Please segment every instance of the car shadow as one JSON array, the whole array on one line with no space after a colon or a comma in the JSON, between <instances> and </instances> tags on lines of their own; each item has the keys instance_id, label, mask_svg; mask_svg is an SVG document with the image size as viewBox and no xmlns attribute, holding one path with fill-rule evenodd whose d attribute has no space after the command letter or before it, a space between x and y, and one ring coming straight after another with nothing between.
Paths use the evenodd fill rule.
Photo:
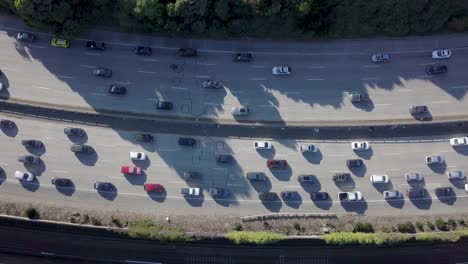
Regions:
<instances>
[{"instance_id":1,"label":"car shadow","mask_svg":"<svg viewBox=\"0 0 468 264\"><path fill-rule=\"evenodd\" d=\"M365 163L363 162L361 166L362 167L348 167L351 173L358 177L364 177L367 171L367 168Z\"/></svg>"},{"instance_id":2,"label":"car shadow","mask_svg":"<svg viewBox=\"0 0 468 264\"><path fill-rule=\"evenodd\" d=\"M134 185L138 185L143 186L146 181L147 177L147 174L144 172L146 171L141 171L141 173L140 175L132 174L124 174L124 178L126 178L126 179L130 184Z\"/></svg>"},{"instance_id":3,"label":"car shadow","mask_svg":"<svg viewBox=\"0 0 468 264\"><path fill-rule=\"evenodd\" d=\"M118 193L118 191L116 187L112 184L114 188L114 190L110 191L97 191L100 196L107 200L112 201L114 200Z\"/></svg>"},{"instance_id":4,"label":"car shadow","mask_svg":"<svg viewBox=\"0 0 468 264\"><path fill-rule=\"evenodd\" d=\"M428 167L435 173L440 174L444 174L446 172L447 166L445 160L441 163L432 164L428 164Z\"/></svg>"},{"instance_id":5,"label":"car shadow","mask_svg":"<svg viewBox=\"0 0 468 264\"><path fill-rule=\"evenodd\" d=\"M25 147L26 150L30 153L36 156L41 156L46 153L46 151L45 144L42 144L41 147L37 148L29 147Z\"/></svg>"},{"instance_id":6,"label":"car shadow","mask_svg":"<svg viewBox=\"0 0 468 264\"><path fill-rule=\"evenodd\" d=\"M258 192L260 193L263 192L268 192L271 190L272 186L272 184L268 176L267 175L265 181L255 181L257 180L250 181L251 186Z\"/></svg>"},{"instance_id":7,"label":"car shadow","mask_svg":"<svg viewBox=\"0 0 468 264\"><path fill-rule=\"evenodd\" d=\"M424 198L412 198L414 199L409 198L409 199L413 204L416 208L423 210L429 210L431 207L432 203L432 199L430 195L427 191L427 190L425 191L426 195Z\"/></svg>"},{"instance_id":8,"label":"car shadow","mask_svg":"<svg viewBox=\"0 0 468 264\"><path fill-rule=\"evenodd\" d=\"M314 175L307 175L307 176L311 177L312 181L310 182L302 182L298 181L301 186L307 193L316 192L320 191L321 187L321 184L317 177ZM298 179L301 176L303 175L298 175Z\"/></svg>"},{"instance_id":9,"label":"car shadow","mask_svg":"<svg viewBox=\"0 0 468 264\"><path fill-rule=\"evenodd\" d=\"M312 201L317 208L324 210L330 210L333 204L333 201L330 195L328 193L328 197L327 200L312 200Z\"/></svg>"},{"instance_id":10,"label":"car shadow","mask_svg":"<svg viewBox=\"0 0 468 264\"><path fill-rule=\"evenodd\" d=\"M6 172L5 173L4 169L0 169L0 185L4 184L2 183L6 181L7 177Z\"/></svg>"},{"instance_id":11,"label":"car shadow","mask_svg":"<svg viewBox=\"0 0 468 264\"><path fill-rule=\"evenodd\" d=\"M421 181L417 181L409 182L407 180L407 182L411 189L412 188L423 188L427 185L426 184L424 176Z\"/></svg>"},{"instance_id":12,"label":"car shadow","mask_svg":"<svg viewBox=\"0 0 468 264\"><path fill-rule=\"evenodd\" d=\"M451 179L453 180L449 180L449 181L454 187L458 189L462 189L464 190L466 182L465 179Z\"/></svg>"},{"instance_id":13,"label":"car shadow","mask_svg":"<svg viewBox=\"0 0 468 264\"><path fill-rule=\"evenodd\" d=\"M142 170L145 170L149 168L147 167L149 167L151 163L150 159L147 154L146 159L142 160L132 160L133 164L138 167L142 168Z\"/></svg>"},{"instance_id":14,"label":"car shadow","mask_svg":"<svg viewBox=\"0 0 468 264\"><path fill-rule=\"evenodd\" d=\"M80 137L80 136L67 135L67 138L72 142L75 144L85 144L88 140L88 134L85 132L83 136Z\"/></svg>"},{"instance_id":15,"label":"car shadow","mask_svg":"<svg viewBox=\"0 0 468 264\"><path fill-rule=\"evenodd\" d=\"M302 152L303 157L310 163L313 164L320 164L323 158L323 156L320 149L318 149L317 152Z\"/></svg>"},{"instance_id":16,"label":"car shadow","mask_svg":"<svg viewBox=\"0 0 468 264\"><path fill-rule=\"evenodd\" d=\"M276 151L275 147L273 145L271 149L256 149L257 153L262 157L266 159L273 159L275 157Z\"/></svg>"},{"instance_id":17,"label":"car shadow","mask_svg":"<svg viewBox=\"0 0 468 264\"><path fill-rule=\"evenodd\" d=\"M301 196L298 192L295 192L297 198L293 200L291 199L283 199L284 204L285 204L290 207L295 208L299 208L303 201L302 197Z\"/></svg>"},{"instance_id":18,"label":"car shadow","mask_svg":"<svg viewBox=\"0 0 468 264\"><path fill-rule=\"evenodd\" d=\"M32 173L36 176L40 176L44 173L46 169L46 165L43 161L42 158L38 164L35 164L37 165L23 163L23 164L27 171L31 172Z\"/></svg>"},{"instance_id":19,"label":"car shadow","mask_svg":"<svg viewBox=\"0 0 468 264\"><path fill-rule=\"evenodd\" d=\"M464 146L465 147L455 147L452 149L456 150L454 151L461 155L466 156L468 156L468 147Z\"/></svg>"},{"instance_id":20,"label":"car shadow","mask_svg":"<svg viewBox=\"0 0 468 264\"><path fill-rule=\"evenodd\" d=\"M203 204L205 200L204 198L203 189L200 188L200 196L196 197L190 196L184 196L184 198L190 206L195 207L201 207Z\"/></svg>"},{"instance_id":21,"label":"car shadow","mask_svg":"<svg viewBox=\"0 0 468 264\"><path fill-rule=\"evenodd\" d=\"M412 113L412 117L416 120L423 122L428 122L433 120L433 117L429 109L428 112L424 114L419 114L413 115Z\"/></svg>"},{"instance_id":22,"label":"car shadow","mask_svg":"<svg viewBox=\"0 0 468 264\"><path fill-rule=\"evenodd\" d=\"M238 203L235 199L235 198L232 193L228 193L226 196L222 197L216 196L212 196L213 201L220 205L224 207L229 207L229 206L234 204L238 204Z\"/></svg>"},{"instance_id":23,"label":"car shadow","mask_svg":"<svg viewBox=\"0 0 468 264\"><path fill-rule=\"evenodd\" d=\"M438 200L442 203L449 205L454 205L454 204L457 199L457 198L456 194L455 194L452 189L452 194L449 196L440 195L436 193L436 196Z\"/></svg>"},{"instance_id":24,"label":"car shadow","mask_svg":"<svg viewBox=\"0 0 468 264\"><path fill-rule=\"evenodd\" d=\"M351 102L354 107L361 110L368 112L371 112L375 107L375 106L372 100L371 101L370 97L368 101L358 102Z\"/></svg>"},{"instance_id":25,"label":"car shadow","mask_svg":"<svg viewBox=\"0 0 468 264\"><path fill-rule=\"evenodd\" d=\"M393 190L393 185L390 179L388 183L385 183L373 184L374 187L378 192L383 193L383 191L388 190Z\"/></svg>"},{"instance_id":26,"label":"car shadow","mask_svg":"<svg viewBox=\"0 0 468 264\"><path fill-rule=\"evenodd\" d=\"M10 137L16 137L17 133L18 135L19 130L16 124L13 127L9 128L5 127L1 127L2 132L7 136Z\"/></svg>"},{"instance_id":27,"label":"car shadow","mask_svg":"<svg viewBox=\"0 0 468 264\"><path fill-rule=\"evenodd\" d=\"M58 192L59 192L64 195L68 196L72 196L74 193L76 188L74 183L75 182L71 181L70 185L65 187L57 186L55 186Z\"/></svg>"},{"instance_id":28,"label":"car shadow","mask_svg":"<svg viewBox=\"0 0 468 264\"><path fill-rule=\"evenodd\" d=\"M282 201L278 196L275 200L271 201L261 201L262 205L268 210L272 212L279 212L282 207Z\"/></svg>"},{"instance_id":29,"label":"car shadow","mask_svg":"<svg viewBox=\"0 0 468 264\"><path fill-rule=\"evenodd\" d=\"M162 192L147 192L148 196L154 201L161 203L165 201L167 197L167 192L165 188L163 188Z\"/></svg>"},{"instance_id":30,"label":"car shadow","mask_svg":"<svg viewBox=\"0 0 468 264\"><path fill-rule=\"evenodd\" d=\"M405 203L405 200L403 196L402 198L396 199L386 199L386 201L390 206L398 209L402 209Z\"/></svg>"},{"instance_id":31,"label":"car shadow","mask_svg":"<svg viewBox=\"0 0 468 264\"><path fill-rule=\"evenodd\" d=\"M29 182L23 181L19 181L22 186L27 190L31 192L35 192L40 186L40 184L37 178L35 176L33 180L34 181Z\"/></svg>"},{"instance_id":32,"label":"car shadow","mask_svg":"<svg viewBox=\"0 0 468 264\"><path fill-rule=\"evenodd\" d=\"M371 147L367 150L354 150L355 154L359 157L366 160L370 160L373 155L373 148Z\"/></svg>"},{"instance_id":33,"label":"car shadow","mask_svg":"<svg viewBox=\"0 0 468 264\"><path fill-rule=\"evenodd\" d=\"M350 176L346 182L335 182L335 184L341 191L350 192L354 190L356 186L356 184L353 178L351 177Z\"/></svg>"},{"instance_id":34,"label":"car shadow","mask_svg":"<svg viewBox=\"0 0 468 264\"><path fill-rule=\"evenodd\" d=\"M3 89L4 90L0 91L0 99L5 100L6 100L10 99L10 95L11 96L8 89L10 86L9 80L5 74L6 73L4 73L0 75L0 81L3 85Z\"/></svg>"},{"instance_id":35,"label":"car shadow","mask_svg":"<svg viewBox=\"0 0 468 264\"><path fill-rule=\"evenodd\" d=\"M270 171L274 177L281 181L289 181L292 175L292 170L290 166L288 165L289 166L285 169L270 169Z\"/></svg>"},{"instance_id":36,"label":"car shadow","mask_svg":"<svg viewBox=\"0 0 468 264\"><path fill-rule=\"evenodd\" d=\"M83 165L90 166L95 166L96 163L98 159L98 155L96 151L91 152L93 153L74 153L76 157Z\"/></svg>"},{"instance_id":37,"label":"car shadow","mask_svg":"<svg viewBox=\"0 0 468 264\"><path fill-rule=\"evenodd\" d=\"M341 201L341 204L345 211L349 212L353 212L359 214L363 214L367 211L368 207L368 205L367 201L366 201L363 196L362 200L358 201Z\"/></svg>"}]
</instances>

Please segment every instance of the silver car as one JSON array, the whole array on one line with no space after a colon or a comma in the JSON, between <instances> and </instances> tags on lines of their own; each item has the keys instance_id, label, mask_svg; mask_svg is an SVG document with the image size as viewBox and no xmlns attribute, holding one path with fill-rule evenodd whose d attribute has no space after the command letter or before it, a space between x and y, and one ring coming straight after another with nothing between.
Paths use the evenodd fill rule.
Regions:
<instances>
[{"instance_id":1,"label":"silver car","mask_svg":"<svg viewBox=\"0 0 468 264\"><path fill-rule=\"evenodd\" d=\"M239 107L235 107L231 109L231 114L234 116L245 116L249 115L249 109L247 107L241 106Z\"/></svg>"}]
</instances>

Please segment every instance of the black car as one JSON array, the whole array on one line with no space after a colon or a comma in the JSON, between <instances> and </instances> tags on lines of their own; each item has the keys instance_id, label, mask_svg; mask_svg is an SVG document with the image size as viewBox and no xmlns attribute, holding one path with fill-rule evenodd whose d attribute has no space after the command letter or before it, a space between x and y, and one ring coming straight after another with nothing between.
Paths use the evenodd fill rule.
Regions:
<instances>
[{"instance_id":1,"label":"black car","mask_svg":"<svg viewBox=\"0 0 468 264\"><path fill-rule=\"evenodd\" d=\"M298 181L302 183L312 183L314 181L314 177L310 175L299 175L298 177Z\"/></svg>"},{"instance_id":2,"label":"black car","mask_svg":"<svg viewBox=\"0 0 468 264\"><path fill-rule=\"evenodd\" d=\"M296 200L300 197L299 196L298 192L294 191L282 191L280 194L282 199L285 200Z\"/></svg>"},{"instance_id":3,"label":"black car","mask_svg":"<svg viewBox=\"0 0 468 264\"><path fill-rule=\"evenodd\" d=\"M160 109L169 110L173 109L173 103L168 101L156 101L155 106L156 109Z\"/></svg>"},{"instance_id":4,"label":"black car","mask_svg":"<svg viewBox=\"0 0 468 264\"><path fill-rule=\"evenodd\" d=\"M333 181L338 182L345 182L352 176L348 173L344 173L344 172L342 173L337 173L333 174Z\"/></svg>"},{"instance_id":5,"label":"black car","mask_svg":"<svg viewBox=\"0 0 468 264\"><path fill-rule=\"evenodd\" d=\"M189 48L180 48L177 53L178 56L187 57L193 57L197 55L197 51L195 49Z\"/></svg>"},{"instance_id":6,"label":"black car","mask_svg":"<svg viewBox=\"0 0 468 264\"><path fill-rule=\"evenodd\" d=\"M135 136L135 140L139 142L153 142L154 138L155 137L151 134L147 133L140 133Z\"/></svg>"},{"instance_id":7,"label":"black car","mask_svg":"<svg viewBox=\"0 0 468 264\"><path fill-rule=\"evenodd\" d=\"M233 54L233 61L236 62L248 62L252 61L253 58L251 53L237 53Z\"/></svg>"},{"instance_id":8,"label":"black car","mask_svg":"<svg viewBox=\"0 0 468 264\"><path fill-rule=\"evenodd\" d=\"M231 155L227 154L218 154L216 157L216 161L219 163L232 163L233 161L233 157Z\"/></svg>"},{"instance_id":9,"label":"black car","mask_svg":"<svg viewBox=\"0 0 468 264\"><path fill-rule=\"evenodd\" d=\"M93 50L104 51L106 47L104 42L101 43L101 45L97 45L97 44L94 40L90 40L86 42L86 48L90 50Z\"/></svg>"},{"instance_id":10,"label":"black car","mask_svg":"<svg viewBox=\"0 0 468 264\"><path fill-rule=\"evenodd\" d=\"M36 36L34 34L30 33L23 32L19 32L17 35L17 40L24 42L34 42L36 38Z\"/></svg>"},{"instance_id":11,"label":"black car","mask_svg":"<svg viewBox=\"0 0 468 264\"><path fill-rule=\"evenodd\" d=\"M125 95L127 90L126 87L113 84L111 84L109 88L109 94L124 95Z\"/></svg>"},{"instance_id":12,"label":"black car","mask_svg":"<svg viewBox=\"0 0 468 264\"><path fill-rule=\"evenodd\" d=\"M407 192L407 196L410 198L421 198L425 196L426 190L423 188L419 189L408 189Z\"/></svg>"},{"instance_id":13,"label":"black car","mask_svg":"<svg viewBox=\"0 0 468 264\"><path fill-rule=\"evenodd\" d=\"M438 196L454 196L454 191L452 187L439 187L435 189L435 194Z\"/></svg>"},{"instance_id":14,"label":"black car","mask_svg":"<svg viewBox=\"0 0 468 264\"><path fill-rule=\"evenodd\" d=\"M39 148L43 146L41 145L43 145L41 141L37 140L34 140L31 139L27 140L22 140L21 142L23 146L33 148Z\"/></svg>"},{"instance_id":15,"label":"black car","mask_svg":"<svg viewBox=\"0 0 468 264\"><path fill-rule=\"evenodd\" d=\"M40 163L40 158L33 155L21 155L23 156L19 156L18 159L19 162L22 162L26 164L31 164L35 165Z\"/></svg>"},{"instance_id":16,"label":"black car","mask_svg":"<svg viewBox=\"0 0 468 264\"><path fill-rule=\"evenodd\" d=\"M114 190L114 185L113 187L112 183L106 182L97 182L94 184L94 188L99 191L110 191Z\"/></svg>"},{"instance_id":17,"label":"black car","mask_svg":"<svg viewBox=\"0 0 468 264\"><path fill-rule=\"evenodd\" d=\"M193 138L189 138L181 137L180 139L179 137L178 143L179 145L184 146L195 146L196 144L196 140Z\"/></svg>"},{"instance_id":18,"label":"black car","mask_svg":"<svg viewBox=\"0 0 468 264\"><path fill-rule=\"evenodd\" d=\"M363 161L360 159L348 159L346 162L347 166L350 167L361 167L363 165Z\"/></svg>"},{"instance_id":19,"label":"black car","mask_svg":"<svg viewBox=\"0 0 468 264\"><path fill-rule=\"evenodd\" d=\"M84 130L80 128L70 127L65 127L64 130L64 134L71 136L76 136L80 137L84 136L85 132Z\"/></svg>"},{"instance_id":20,"label":"black car","mask_svg":"<svg viewBox=\"0 0 468 264\"><path fill-rule=\"evenodd\" d=\"M16 125L15 124L13 121L5 119L4 119L0 121L0 125L3 127L12 128Z\"/></svg>"},{"instance_id":21,"label":"black car","mask_svg":"<svg viewBox=\"0 0 468 264\"><path fill-rule=\"evenodd\" d=\"M112 77L112 70L108 68L98 67L93 70L93 74L98 77L101 77L108 78Z\"/></svg>"},{"instance_id":22,"label":"black car","mask_svg":"<svg viewBox=\"0 0 468 264\"><path fill-rule=\"evenodd\" d=\"M311 199L315 201L320 200L328 200L329 195L328 194L327 192L312 192L311 195Z\"/></svg>"},{"instance_id":23,"label":"black car","mask_svg":"<svg viewBox=\"0 0 468 264\"><path fill-rule=\"evenodd\" d=\"M410 114L415 115L419 115L428 113L428 107L424 105L419 105L417 106L411 106L409 109Z\"/></svg>"},{"instance_id":24,"label":"black car","mask_svg":"<svg viewBox=\"0 0 468 264\"><path fill-rule=\"evenodd\" d=\"M89 154L94 152L94 150L91 146L87 145L73 144L70 148L71 151L77 153L82 153Z\"/></svg>"},{"instance_id":25,"label":"black car","mask_svg":"<svg viewBox=\"0 0 468 264\"><path fill-rule=\"evenodd\" d=\"M262 172L250 172L248 173L247 173L246 177L248 180L257 181L265 181L266 179L266 175Z\"/></svg>"},{"instance_id":26,"label":"black car","mask_svg":"<svg viewBox=\"0 0 468 264\"><path fill-rule=\"evenodd\" d=\"M133 52L138 55L148 55L146 56L152 55L152 49L151 47L139 46L138 46L133 49Z\"/></svg>"},{"instance_id":27,"label":"black car","mask_svg":"<svg viewBox=\"0 0 468 264\"><path fill-rule=\"evenodd\" d=\"M426 67L426 71L428 75L433 75L446 73L448 71L447 66L443 65L430 65Z\"/></svg>"},{"instance_id":28,"label":"black car","mask_svg":"<svg viewBox=\"0 0 468 264\"><path fill-rule=\"evenodd\" d=\"M66 187L71 185L72 181L70 179L64 178L53 177L51 181L52 184L59 187Z\"/></svg>"},{"instance_id":29,"label":"black car","mask_svg":"<svg viewBox=\"0 0 468 264\"><path fill-rule=\"evenodd\" d=\"M189 181L196 181L200 179L201 177L200 173L196 172L184 172L182 176L184 180Z\"/></svg>"},{"instance_id":30,"label":"black car","mask_svg":"<svg viewBox=\"0 0 468 264\"><path fill-rule=\"evenodd\" d=\"M276 193L272 192L262 192L264 193L259 193L258 197L259 197L260 200L265 201L273 201L277 199L278 197Z\"/></svg>"}]
</instances>

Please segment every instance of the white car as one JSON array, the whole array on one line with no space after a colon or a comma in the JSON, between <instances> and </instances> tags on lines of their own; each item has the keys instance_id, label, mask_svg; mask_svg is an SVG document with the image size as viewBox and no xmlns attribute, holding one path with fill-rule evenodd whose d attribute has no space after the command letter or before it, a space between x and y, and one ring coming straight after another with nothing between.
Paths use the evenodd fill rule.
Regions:
<instances>
[{"instance_id":1,"label":"white car","mask_svg":"<svg viewBox=\"0 0 468 264\"><path fill-rule=\"evenodd\" d=\"M444 162L443 158L441 156L437 155L433 156L426 156L425 159L427 164L435 164L439 163L439 164Z\"/></svg>"},{"instance_id":2,"label":"white car","mask_svg":"<svg viewBox=\"0 0 468 264\"><path fill-rule=\"evenodd\" d=\"M435 59L445 59L450 57L451 55L451 51L448 49L442 49L438 50L434 50L432 53L432 58Z\"/></svg>"},{"instance_id":3,"label":"white car","mask_svg":"<svg viewBox=\"0 0 468 264\"><path fill-rule=\"evenodd\" d=\"M272 70L272 74L275 75L289 75L291 72L291 67L287 66L276 66L278 67L273 67Z\"/></svg>"},{"instance_id":4,"label":"white car","mask_svg":"<svg viewBox=\"0 0 468 264\"><path fill-rule=\"evenodd\" d=\"M414 172L410 173L405 173L405 177L406 181L411 182L415 181L419 181L423 180L423 176L421 174Z\"/></svg>"},{"instance_id":5,"label":"white car","mask_svg":"<svg viewBox=\"0 0 468 264\"><path fill-rule=\"evenodd\" d=\"M465 184L465 191L468 192L468 184Z\"/></svg>"},{"instance_id":6,"label":"white car","mask_svg":"<svg viewBox=\"0 0 468 264\"><path fill-rule=\"evenodd\" d=\"M388 175L371 175L370 179L371 183L376 184L388 183L389 182L389 178Z\"/></svg>"},{"instance_id":7,"label":"white car","mask_svg":"<svg viewBox=\"0 0 468 264\"><path fill-rule=\"evenodd\" d=\"M351 145L352 149L355 150L367 150L371 147L370 146L369 142L364 142L366 141L361 142L357 141L356 142L352 142Z\"/></svg>"},{"instance_id":8,"label":"white car","mask_svg":"<svg viewBox=\"0 0 468 264\"><path fill-rule=\"evenodd\" d=\"M231 114L234 116L245 116L249 115L249 109L246 107L241 106L239 107L235 107L231 109Z\"/></svg>"},{"instance_id":9,"label":"white car","mask_svg":"<svg viewBox=\"0 0 468 264\"><path fill-rule=\"evenodd\" d=\"M387 190L389 191L384 191L383 193L384 199L395 199L402 198L402 196L401 192L400 192L396 190Z\"/></svg>"},{"instance_id":10,"label":"white car","mask_svg":"<svg viewBox=\"0 0 468 264\"><path fill-rule=\"evenodd\" d=\"M317 152L318 150L318 149L315 145L311 144L301 144L300 147L301 152Z\"/></svg>"},{"instance_id":11,"label":"white car","mask_svg":"<svg viewBox=\"0 0 468 264\"><path fill-rule=\"evenodd\" d=\"M463 172L461 171L448 171L447 173L448 179L463 179L465 177Z\"/></svg>"},{"instance_id":12,"label":"white car","mask_svg":"<svg viewBox=\"0 0 468 264\"><path fill-rule=\"evenodd\" d=\"M146 158L146 157L145 153L141 152L130 152L130 154L129 155L132 160L145 160Z\"/></svg>"},{"instance_id":13,"label":"white car","mask_svg":"<svg viewBox=\"0 0 468 264\"><path fill-rule=\"evenodd\" d=\"M16 171L14 177L21 181L33 181L34 177L34 175L33 174L28 172Z\"/></svg>"},{"instance_id":14,"label":"white car","mask_svg":"<svg viewBox=\"0 0 468 264\"><path fill-rule=\"evenodd\" d=\"M468 145L468 137L460 137L458 138L451 138L450 141L451 146L461 146Z\"/></svg>"},{"instance_id":15,"label":"white car","mask_svg":"<svg viewBox=\"0 0 468 264\"><path fill-rule=\"evenodd\" d=\"M255 141L254 144L255 149L271 149L272 147L272 146L271 142L267 141Z\"/></svg>"}]
</instances>

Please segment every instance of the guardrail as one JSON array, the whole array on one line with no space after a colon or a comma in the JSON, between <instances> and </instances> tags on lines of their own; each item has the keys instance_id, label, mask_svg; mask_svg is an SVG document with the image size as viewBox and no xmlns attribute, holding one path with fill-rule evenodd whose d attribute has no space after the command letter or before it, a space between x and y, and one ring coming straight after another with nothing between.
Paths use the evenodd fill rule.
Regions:
<instances>
[{"instance_id":1,"label":"guardrail","mask_svg":"<svg viewBox=\"0 0 468 264\"><path fill-rule=\"evenodd\" d=\"M275 214L268 214L256 215L241 217L241 221L244 222L253 222L257 221L274 220L280 220L301 219L337 219L337 215L335 214L327 214L307 213L279 213Z\"/></svg>"}]
</instances>

